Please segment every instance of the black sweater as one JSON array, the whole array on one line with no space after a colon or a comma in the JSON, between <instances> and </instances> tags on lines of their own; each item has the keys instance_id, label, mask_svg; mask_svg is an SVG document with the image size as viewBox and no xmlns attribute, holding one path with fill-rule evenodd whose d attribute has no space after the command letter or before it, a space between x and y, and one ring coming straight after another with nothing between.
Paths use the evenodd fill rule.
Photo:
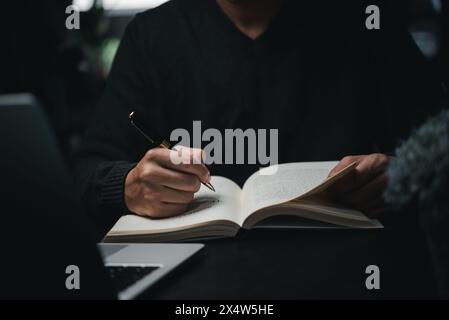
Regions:
<instances>
[{"instance_id":1,"label":"black sweater","mask_svg":"<svg viewBox=\"0 0 449 320\"><path fill-rule=\"evenodd\" d=\"M127 28L110 74L105 92L75 163L77 182L83 202L102 232L107 231L119 216L127 212L123 197L124 180L128 172L151 146L130 124L127 117L130 111L136 110L142 127L155 129L167 137L173 129L182 128L192 131L192 121L201 119L203 128L232 128L279 128L279 162L302 161L335 160L349 154L363 154L376 151L391 152L398 141L435 109L441 94L439 85L426 73L419 53L405 33L382 19L382 30L370 31L365 30L365 12L359 1L353 1L358 5L344 8L341 1L334 7L327 2L323 4L305 5L305 1L285 1L280 14L265 33L254 41L243 35L224 14L214 0L173 0L164 5L137 15ZM258 167L246 165L215 165L210 168L213 175L225 175L241 184Z\"/></svg>"}]
</instances>

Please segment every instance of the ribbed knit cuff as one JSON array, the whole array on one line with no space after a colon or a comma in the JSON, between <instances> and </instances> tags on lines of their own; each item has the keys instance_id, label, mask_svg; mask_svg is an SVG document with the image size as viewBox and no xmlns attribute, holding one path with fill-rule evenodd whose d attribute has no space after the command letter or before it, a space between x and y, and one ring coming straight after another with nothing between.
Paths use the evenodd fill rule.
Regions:
<instances>
[{"instance_id":1,"label":"ribbed knit cuff","mask_svg":"<svg viewBox=\"0 0 449 320\"><path fill-rule=\"evenodd\" d=\"M102 185L99 191L99 202L100 204L120 209L124 214L129 211L126 206L124 198L125 179L130 170L131 170L137 165L134 163L125 163L121 164L118 164L113 167L103 181Z\"/></svg>"}]
</instances>

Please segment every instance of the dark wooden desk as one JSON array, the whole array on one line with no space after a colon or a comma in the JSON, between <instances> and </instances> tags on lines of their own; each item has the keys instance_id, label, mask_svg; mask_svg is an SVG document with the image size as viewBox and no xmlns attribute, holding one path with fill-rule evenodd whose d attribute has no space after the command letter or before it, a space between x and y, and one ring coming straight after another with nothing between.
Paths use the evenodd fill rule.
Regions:
<instances>
[{"instance_id":1,"label":"dark wooden desk","mask_svg":"<svg viewBox=\"0 0 449 320\"><path fill-rule=\"evenodd\" d=\"M400 216L394 220L384 221L386 228L382 230L255 230L243 232L233 239L219 239L206 242L206 247L203 252L142 296L145 299L314 299L372 298L377 299L404 298L435 298L434 281L425 239L415 219L408 219L406 224ZM365 286L365 267L373 263L380 267L380 290L367 290Z\"/></svg>"}]
</instances>

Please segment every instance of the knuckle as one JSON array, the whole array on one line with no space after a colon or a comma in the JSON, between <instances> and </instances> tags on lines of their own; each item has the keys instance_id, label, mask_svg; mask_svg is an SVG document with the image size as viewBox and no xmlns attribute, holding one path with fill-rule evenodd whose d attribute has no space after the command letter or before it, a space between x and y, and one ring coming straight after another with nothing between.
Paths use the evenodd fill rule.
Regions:
<instances>
[{"instance_id":1,"label":"knuckle","mask_svg":"<svg viewBox=\"0 0 449 320\"><path fill-rule=\"evenodd\" d=\"M159 218L163 217L163 207L162 203L158 202L154 202L149 208L148 213L147 215L152 218Z\"/></svg>"},{"instance_id":2,"label":"knuckle","mask_svg":"<svg viewBox=\"0 0 449 320\"><path fill-rule=\"evenodd\" d=\"M152 165L148 176L151 178L151 182L158 184L164 181L164 175L165 177L163 170L159 166L153 165Z\"/></svg>"},{"instance_id":3,"label":"knuckle","mask_svg":"<svg viewBox=\"0 0 449 320\"><path fill-rule=\"evenodd\" d=\"M154 201L155 203L156 199L153 193L151 192L146 192L143 197L143 200L149 203L151 203L151 206L155 205L153 203Z\"/></svg>"},{"instance_id":4,"label":"knuckle","mask_svg":"<svg viewBox=\"0 0 449 320\"><path fill-rule=\"evenodd\" d=\"M152 194L153 199L157 199L158 200L162 199L164 195L164 191L160 190L154 190L153 189Z\"/></svg>"},{"instance_id":5,"label":"knuckle","mask_svg":"<svg viewBox=\"0 0 449 320\"><path fill-rule=\"evenodd\" d=\"M142 171L142 176L148 178L153 178L158 176L158 170L157 166L151 163L150 163L146 165Z\"/></svg>"},{"instance_id":6,"label":"knuckle","mask_svg":"<svg viewBox=\"0 0 449 320\"><path fill-rule=\"evenodd\" d=\"M145 201L147 201L152 205L157 205L161 196L161 191L151 187L152 186L148 186L146 189L143 197Z\"/></svg>"},{"instance_id":7,"label":"knuckle","mask_svg":"<svg viewBox=\"0 0 449 320\"><path fill-rule=\"evenodd\" d=\"M380 154L374 154L373 156L374 158L374 162L378 164L378 165L385 166L389 164L389 157L387 155L378 153Z\"/></svg>"},{"instance_id":8,"label":"knuckle","mask_svg":"<svg viewBox=\"0 0 449 320\"><path fill-rule=\"evenodd\" d=\"M158 157L159 153L159 150L156 148L152 149L151 149L146 152L145 157L146 159L151 160L152 160Z\"/></svg>"},{"instance_id":9,"label":"knuckle","mask_svg":"<svg viewBox=\"0 0 449 320\"><path fill-rule=\"evenodd\" d=\"M387 163L389 162L389 158L388 156L384 154L380 154L379 157L380 161L383 163Z\"/></svg>"}]
</instances>

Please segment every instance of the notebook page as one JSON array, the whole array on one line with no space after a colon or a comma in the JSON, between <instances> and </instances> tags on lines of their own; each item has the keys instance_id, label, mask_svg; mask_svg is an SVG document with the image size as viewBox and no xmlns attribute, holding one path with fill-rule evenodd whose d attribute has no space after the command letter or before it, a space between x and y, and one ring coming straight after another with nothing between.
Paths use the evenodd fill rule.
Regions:
<instances>
[{"instance_id":1,"label":"notebook page","mask_svg":"<svg viewBox=\"0 0 449 320\"><path fill-rule=\"evenodd\" d=\"M229 220L238 223L240 212L240 202L241 190L237 184L227 178L221 177L213 176L211 182L217 191L215 193L202 185L198 193L196 193L193 201L189 206L188 211L178 216L174 217L159 219L152 219L134 215L128 215L121 217L108 234L108 236L134 234L144 234L158 233L164 231L175 231L187 227L218 220Z\"/></svg>"}]
</instances>

